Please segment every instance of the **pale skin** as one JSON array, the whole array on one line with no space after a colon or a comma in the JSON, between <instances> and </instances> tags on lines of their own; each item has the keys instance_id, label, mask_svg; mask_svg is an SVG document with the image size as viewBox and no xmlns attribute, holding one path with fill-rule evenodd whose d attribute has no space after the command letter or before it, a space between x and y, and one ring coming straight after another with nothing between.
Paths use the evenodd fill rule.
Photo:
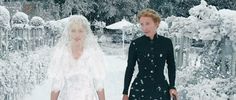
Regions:
<instances>
[{"instance_id":1,"label":"pale skin","mask_svg":"<svg viewBox=\"0 0 236 100\"><path fill-rule=\"evenodd\" d=\"M85 28L82 24L78 23L74 23L70 25L69 33L68 33L71 39L70 44L71 49L73 58L77 60L79 59L83 52L83 47L84 49L83 45L85 40L84 41L86 34L86 30ZM96 91L98 96L99 100L105 100L105 93L104 89L100 89L102 90ZM58 100L58 97L60 93L60 91L51 91L51 100Z\"/></svg>"},{"instance_id":2,"label":"pale skin","mask_svg":"<svg viewBox=\"0 0 236 100\"><path fill-rule=\"evenodd\" d=\"M153 39L155 34L156 34L156 29L158 28L160 23L158 22L154 22L154 20L150 17L141 17L139 20L140 25L141 23L141 28L143 32L144 32L146 36L150 38L151 40ZM169 92L171 97L177 96L178 93L177 93L176 89L170 89ZM124 93L122 100L130 100L127 98L129 98L127 94L126 96Z\"/></svg>"}]
</instances>

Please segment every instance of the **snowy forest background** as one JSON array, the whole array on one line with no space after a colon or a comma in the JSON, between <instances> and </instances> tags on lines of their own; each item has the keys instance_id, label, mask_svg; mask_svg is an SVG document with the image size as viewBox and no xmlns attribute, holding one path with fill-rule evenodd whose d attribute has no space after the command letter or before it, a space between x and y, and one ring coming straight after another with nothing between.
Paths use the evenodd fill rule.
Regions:
<instances>
[{"instance_id":1,"label":"snowy forest background","mask_svg":"<svg viewBox=\"0 0 236 100\"><path fill-rule=\"evenodd\" d=\"M144 8L152 8L159 12L162 18L161 24L157 32L161 35L171 38L174 45L177 68L177 77L176 82L180 100L236 100L236 22L236 0L143 0L0 0L0 100L49 100L50 86L50 80L48 80L46 75L52 47L56 44L59 37L67 20L67 17L73 14L82 14L88 18L99 43L106 55L105 57L107 62L106 71L108 75L105 83L107 100L120 100L122 95L123 81L124 73L126 65L128 47L131 40L143 35L137 23L136 16L137 12ZM121 30L111 30L106 28L106 26L124 19L134 24ZM125 36L125 49L122 48L122 32ZM136 67L136 73L139 71Z\"/></svg>"}]
</instances>

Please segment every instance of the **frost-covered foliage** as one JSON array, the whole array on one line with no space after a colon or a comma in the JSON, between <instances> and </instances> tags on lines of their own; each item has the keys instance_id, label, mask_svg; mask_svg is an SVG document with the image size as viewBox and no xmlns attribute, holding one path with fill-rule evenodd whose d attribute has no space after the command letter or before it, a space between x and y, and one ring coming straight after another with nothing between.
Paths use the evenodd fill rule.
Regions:
<instances>
[{"instance_id":1,"label":"frost-covered foliage","mask_svg":"<svg viewBox=\"0 0 236 100\"><path fill-rule=\"evenodd\" d=\"M44 21L41 17L36 16L32 18L30 22L32 26L43 26L45 22Z\"/></svg>"},{"instance_id":2,"label":"frost-covered foliage","mask_svg":"<svg viewBox=\"0 0 236 100\"><path fill-rule=\"evenodd\" d=\"M94 26L96 27L94 28L102 28L106 27L106 23L102 21L98 21L96 20L91 24Z\"/></svg>"},{"instance_id":3,"label":"frost-covered foliage","mask_svg":"<svg viewBox=\"0 0 236 100\"><path fill-rule=\"evenodd\" d=\"M13 18L12 21L14 24L12 24L12 26L11 30L8 35L8 44L9 42L8 49L9 51L20 50L26 50L28 42L27 44L27 42L29 39L29 34L31 27L31 26L27 24L29 22L25 20L27 19L21 18L23 19L19 19L18 20L19 16L23 16L24 15L25 17L28 16L22 13L20 14L16 14L14 15L16 19L13 22ZM19 15L17 18L16 15Z\"/></svg>"},{"instance_id":4,"label":"frost-covered foliage","mask_svg":"<svg viewBox=\"0 0 236 100\"><path fill-rule=\"evenodd\" d=\"M202 0L201 0L201 4L196 6L195 6L189 10L189 12L190 16L194 16L200 19L206 20L207 19L215 19L217 10L215 6L209 5L208 5L206 1Z\"/></svg>"},{"instance_id":5,"label":"frost-covered foliage","mask_svg":"<svg viewBox=\"0 0 236 100\"><path fill-rule=\"evenodd\" d=\"M145 34L143 33L139 24L137 24L135 25L129 26L124 28L123 30L125 33L125 38L131 38L127 40L129 41L128 42L142 36L143 35ZM129 35L128 37L126 36Z\"/></svg>"},{"instance_id":6,"label":"frost-covered foliage","mask_svg":"<svg viewBox=\"0 0 236 100\"><path fill-rule=\"evenodd\" d=\"M199 39L206 40L221 40L221 38L223 35L224 34L220 34L219 30L221 23L221 16L217 13L218 11L215 6L208 5L204 0L202 0L200 5L194 7L189 10L190 16L193 16L198 18L200 20L196 20L198 21L199 29L198 27Z\"/></svg>"},{"instance_id":7,"label":"frost-covered foliage","mask_svg":"<svg viewBox=\"0 0 236 100\"><path fill-rule=\"evenodd\" d=\"M220 31L221 33L229 36L230 40L234 41L235 39L236 41L236 16L235 18L236 14L236 11L234 10L224 9L222 9L218 11L218 14L220 14L221 18L224 19L221 24L222 27L220 27Z\"/></svg>"},{"instance_id":8,"label":"frost-covered foliage","mask_svg":"<svg viewBox=\"0 0 236 100\"><path fill-rule=\"evenodd\" d=\"M63 29L63 25L66 25L64 24L59 23L61 22L55 21L50 21L46 22L46 23L44 27L45 31L45 35L46 45L52 46L56 44L62 33Z\"/></svg>"},{"instance_id":9,"label":"frost-covered foliage","mask_svg":"<svg viewBox=\"0 0 236 100\"><path fill-rule=\"evenodd\" d=\"M183 36L195 39L198 39L198 34L197 34L198 32L197 27L198 29L197 19L196 17L191 16L187 18L183 17L178 17L172 16L170 17L169 17L165 20L167 23L169 27L169 32L171 36L183 37L181 36Z\"/></svg>"},{"instance_id":10,"label":"frost-covered foliage","mask_svg":"<svg viewBox=\"0 0 236 100\"><path fill-rule=\"evenodd\" d=\"M29 35L29 30L32 28L27 24L15 24L17 23L13 24L12 25L11 31L8 34L8 44L9 42L8 49L10 51L19 50L23 50L24 48L24 51L27 47L27 45L26 47Z\"/></svg>"},{"instance_id":11,"label":"frost-covered foliage","mask_svg":"<svg viewBox=\"0 0 236 100\"><path fill-rule=\"evenodd\" d=\"M4 54L7 52L8 38L8 33L10 29L10 15L9 11L3 6L0 6L0 58L2 57L6 57L5 56Z\"/></svg>"},{"instance_id":12,"label":"frost-covered foliage","mask_svg":"<svg viewBox=\"0 0 236 100\"><path fill-rule=\"evenodd\" d=\"M235 89L232 89L236 83L232 80L236 80L232 76L231 72L232 68L233 57L235 57L234 53L236 52L235 45L235 35L236 19L235 21L236 12L232 10L225 10L227 9L218 10L213 6L208 4L203 0L202 0L200 5L197 5L189 10L190 17L180 17L172 16L165 19L166 24L167 23L168 27L167 31L171 37L175 36L180 37L184 36L195 40L199 40L203 41L204 45L201 49L201 51L194 56L197 56L195 64L191 64L182 68L177 71L177 86L180 92L181 100L212 100L210 99L225 100L231 97L229 96L235 94ZM188 61L192 61L193 55L192 57L190 53L190 57ZM193 50L197 48L192 47Z\"/></svg>"},{"instance_id":13,"label":"frost-covered foliage","mask_svg":"<svg viewBox=\"0 0 236 100\"><path fill-rule=\"evenodd\" d=\"M233 11L230 13L225 14L227 13L223 10L219 11L215 9L215 7L206 4L202 1L203 2L200 7L200 5L192 8L192 12L193 11L199 12L194 14L194 16L198 17L199 21L197 22L200 27L198 33L199 39L206 40L205 43L204 49L202 53L202 63L206 66L200 71L202 72L206 72L202 75L210 75L210 76L206 78L222 77L223 78L229 77L230 73L230 68L232 61L232 57L236 55L232 55L232 53L236 51L232 50L232 45L230 45L236 43L232 40L235 36L235 28L236 26L235 21L236 21L234 17L232 16L236 16L236 13L232 14ZM200 16L205 16L203 17L199 17ZM228 41L230 39L232 41ZM206 14L204 15L201 14Z\"/></svg>"},{"instance_id":14,"label":"frost-covered foliage","mask_svg":"<svg viewBox=\"0 0 236 100\"><path fill-rule=\"evenodd\" d=\"M84 15L90 20L101 20L106 22L110 24L115 22L116 17L117 18L121 19L125 16L130 17L137 13L140 10L147 7L149 3L149 0L105 0L101 1L87 0L66 0L61 6L62 11L61 12L63 17L66 17L72 14L80 14Z\"/></svg>"},{"instance_id":15,"label":"frost-covered foliage","mask_svg":"<svg viewBox=\"0 0 236 100\"><path fill-rule=\"evenodd\" d=\"M235 87L236 85L235 78L223 79L223 78L205 79L199 79L196 77L192 77L190 80L189 76L183 77L181 76L183 75L178 74L182 79L186 78L188 78L184 80L188 82L187 83L182 80L181 82L185 82L183 83L179 83L182 85L178 85L178 89L180 96L180 100L225 100L229 99L232 95L236 94ZM192 74L187 74L190 75L194 75ZM179 72L182 74L185 74L183 73ZM195 71L194 73L196 73Z\"/></svg>"},{"instance_id":16,"label":"frost-covered foliage","mask_svg":"<svg viewBox=\"0 0 236 100\"><path fill-rule=\"evenodd\" d=\"M64 17L73 14L71 13L76 14L76 13L79 14L88 15L88 14L93 12L93 13L95 12L94 7L95 7L97 6L95 2L91 0L84 1L82 0L66 0L64 5L63 8L63 12L65 15Z\"/></svg>"},{"instance_id":17,"label":"frost-covered foliage","mask_svg":"<svg viewBox=\"0 0 236 100\"><path fill-rule=\"evenodd\" d=\"M47 23L46 21L45 28L51 30L55 32L61 32L63 28L61 27L61 23L59 23L56 21L48 21Z\"/></svg>"},{"instance_id":18,"label":"frost-covered foliage","mask_svg":"<svg viewBox=\"0 0 236 100\"><path fill-rule=\"evenodd\" d=\"M233 11L222 10L218 11L214 6L209 5L203 0L202 0L200 5L194 7L189 10L190 16L186 18L184 17L177 17L173 16L169 17L165 20L168 24L169 28L169 32L171 36L175 36L180 37L184 36L189 38L192 39L199 40L203 40L204 44L203 51L201 54L205 56L202 58L202 62L205 63L208 68L214 67L214 70L216 66L221 67L219 66L223 67L228 63L222 64L222 62L229 62L230 64L231 58L227 59L223 56L228 56L224 54L225 50L229 50L232 54L231 46L230 48L226 41L229 37L230 40L232 40L228 42L234 44L233 40L235 39L235 26L236 28L235 19L236 13Z\"/></svg>"},{"instance_id":19,"label":"frost-covered foliage","mask_svg":"<svg viewBox=\"0 0 236 100\"><path fill-rule=\"evenodd\" d=\"M16 14L12 16L12 24L28 24L29 20L28 15L22 12L17 12Z\"/></svg>"},{"instance_id":20,"label":"frost-covered foliage","mask_svg":"<svg viewBox=\"0 0 236 100\"><path fill-rule=\"evenodd\" d=\"M190 16L186 18L184 17L177 17L173 16L166 18L165 22L166 21L168 23L169 27L169 33L178 37L183 36L198 40L215 40L219 41L226 36L233 38L235 38L235 30L236 25L235 23L236 21L234 17L232 16L236 16L236 14L235 12L231 10L226 12L226 10L222 10L218 11L215 6L208 5L204 0L202 0L200 5L198 5L190 9L189 12ZM229 13L231 13L234 12L234 15Z\"/></svg>"},{"instance_id":21,"label":"frost-covered foliage","mask_svg":"<svg viewBox=\"0 0 236 100\"><path fill-rule=\"evenodd\" d=\"M168 37L169 33L169 30L168 25L165 21L161 21L159 26L157 30L157 33L159 33L164 36Z\"/></svg>"},{"instance_id":22,"label":"frost-covered foliage","mask_svg":"<svg viewBox=\"0 0 236 100\"><path fill-rule=\"evenodd\" d=\"M209 68L203 64L205 63L200 62L203 56L199 56L198 52L193 54L191 54L191 58L189 58L190 63L189 65L182 69L177 71L177 82L177 88L179 92L179 99L182 100L227 100L231 96L234 94L236 94L235 88L234 88L236 84L235 77L226 78L222 78L218 75L216 74L220 74L216 71L213 71L209 73L206 73L206 70L210 70L210 68L208 69L205 68ZM213 79L212 75L213 76L216 75Z\"/></svg>"},{"instance_id":23,"label":"frost-covered foliage","mask_svg":"<svg viewBox=\"0 0 236 100\"><path fill-rule=\"evenodd\" d=\"M229 98L228 94L227 94L221 90L220 91L216 91L216 87L217 88L223 84L221 84L219 80L223 80L222 79L216 80L217 79L212 80L204 79L205 80L201 80L199 83L195 84L188 84L187 86L183 87L181 86L179 91L181 91L180 93L181 97L180 95L180 100L227 100ZM224 87L220 87L222 90L223 88ZM228 85L229 84L225 84L223 85ZM219 85L220 83L221 85Z\"/></svg>"},{"instance_id":24,"label":"frost-covered foliage","mask_svg":"<svg viewBox=\"0 0 236 100\"><path fill-rule=\"evenodd\" d=\"M0 6L0 26L8 28L10 27L10 14L8 10L3 6Z\"/></svg>"},{"instance_id":25,"label":"frost-covered foliage","mask_svg":"<svg viewBox=\"0 0 236 100\"><path fill-rule=\"evenodd\" d=\"M10 53L8 58L3 60L1 58L0 63L0 69L1 67L0 74L0 100L22 100L23 96L31 92L35 85L41 84L43 80L47 77L46 74L48 64L49 60L49 56L48 56L50 52L48 52L49 48L44 48L42 49L38 49L37 51L29 52L22 52Z\"/></svg>"},{"instance_id":26,"label":"frost-covered foliage","mask_svg":"<svg viewBox=\"0 0 236 100\"><path fill-rule=\"evenodd\" d=\"M46 75L47 68L49 60L49 52L50 48L48 48L48 44L52 40L51 42L55 44L56 43L55 39L55 35L61 33L63 28L62 28L61 24L56 21L51 21L44 25L43 19L39 17L33 17L31 20L29 26L28 20L28 16L21 12L17 12L12 18L12 27L10 32L8 35L8 40L9 44L7 48L9 52L4 59L1 56L0 63L0 100L21 100L25 95L30 93L34 87L44 81L47 76ZM37 40L44 41L46 46L33 50L29 49L33 46L37 47ZM43 34L48 32L53 34ZM41 28L41 31L37 30ZM47 29L47 32L43 31ZM50 40L46 42L45 40Z\"/></svg>"}]
</instances>

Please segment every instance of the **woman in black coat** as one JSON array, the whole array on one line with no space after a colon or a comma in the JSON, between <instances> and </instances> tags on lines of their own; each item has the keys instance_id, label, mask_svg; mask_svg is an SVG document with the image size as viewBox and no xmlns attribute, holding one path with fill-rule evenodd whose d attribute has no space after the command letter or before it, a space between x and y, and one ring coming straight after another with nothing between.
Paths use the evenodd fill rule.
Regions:
<instances>
[{"instance_id":1,"label":"woman in black coat","mask_svg":"<svg viewBox=\"0 0 236 100\"><path fill-rule=\"evenodd\" d=\"M128 61L128 63L125 74L124 86L123 95L123 100L170 100L170 97L175 97L177 96L177 92L175 88L176 67L175 64L174 58L173 47L172 43L170 39L159 35L157 35L156 30L158 27L160 22L160 18L158 15L158 13L151 9L145 9L140 12L138 16L139 22L141 25L142 30L145 34L145 35L132 41L129 48ZM128 97L128 92L130 84L133 75L134 69L134 67L136 64L137 61L139 71L136 77L131 86L129 95ZM168 64L167 69L168 67L169 85L164 75L164 68L166 62Z\"/></svg>"}]
</instances>

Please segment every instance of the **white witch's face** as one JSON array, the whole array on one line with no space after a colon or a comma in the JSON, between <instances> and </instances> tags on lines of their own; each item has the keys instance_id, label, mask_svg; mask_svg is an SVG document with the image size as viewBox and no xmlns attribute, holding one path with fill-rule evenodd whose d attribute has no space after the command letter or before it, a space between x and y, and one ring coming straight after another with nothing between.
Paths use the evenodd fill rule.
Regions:
<instances>
[{"instance_id":1,"label":"white witch's face","mask_svg":"<svg viewBox=\"0 0 236 100\"><path fill-rule=\"evenodd\" d=\"M72 23L70 26L70 28L69 35L72 41L72 43L76 43L75 44L79 45L83 44L85 39L86 33L86 29L85 28L82 24L76 23Z\"/></svg>"}]
</instances>

